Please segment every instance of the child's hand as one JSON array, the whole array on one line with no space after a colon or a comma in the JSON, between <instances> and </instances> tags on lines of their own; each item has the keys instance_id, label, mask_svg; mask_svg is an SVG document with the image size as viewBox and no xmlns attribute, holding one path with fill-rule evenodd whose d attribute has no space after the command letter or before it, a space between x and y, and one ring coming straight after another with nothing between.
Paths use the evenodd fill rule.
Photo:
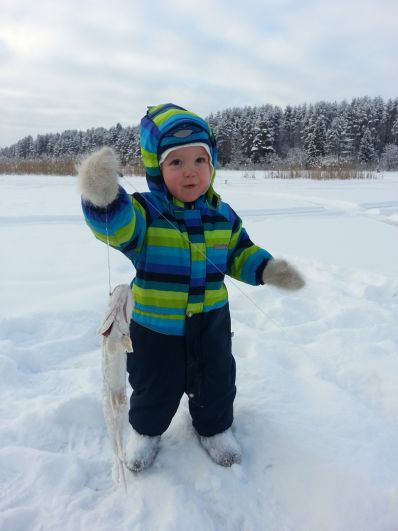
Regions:
<instances>
[{"instance_id":1,"label":"child's hand","mask_svg":"<svg viewBox=\"0 0 398 531\"><path fill-rule=\"evenodd\" d=\"M79 167L78 174L78 180L81 193L84 200L88 200L97 207L104 207L110 204L116 198L118 191L118 174L120 170L120 163L113 149L109 147L103 147L86 158Z\"/></svg>"},{"instance_id":2,"label":"child's hand","mask_svg":"<svg viewBox=\"0 0 398 531\"><path fill-rule=\"evenodd\" d=\"M265 266L262 276L264 284L270 284L286 290L298 290L305 286L305 281L300 273L284 259L272 259L267 262L266 268Z\"/></svg>"}]
</instances>

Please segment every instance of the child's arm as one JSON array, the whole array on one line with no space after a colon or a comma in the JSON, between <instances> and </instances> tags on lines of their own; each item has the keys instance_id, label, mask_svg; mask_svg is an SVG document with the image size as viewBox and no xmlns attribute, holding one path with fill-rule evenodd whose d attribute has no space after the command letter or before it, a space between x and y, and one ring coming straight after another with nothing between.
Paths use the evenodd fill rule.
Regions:
<instances>
[{"instance_id":1,"label":"child's arm","mask_svg":"<svg viewBox=\"0 0 398 531\"><path fill-rule=\"evenodd\" d=\"M305 285L305 281L299 272L285 260L276 259L267 251L255 245L250 239L246 231L242 225L242 221L234 211L230 209L233 216L233 226L229 248L227 274L237 279L252 285L268 284L276 286L283 289L292 290L296 290L301 288Z\"/></svg>"},{"instance_id":2,"label":"child's arm","mask_svg":"<svg viewBox=\"0 0 398 531\"><path fill-rule=\"evenodd\" d=\"M82 197L82 208L87 223L97 239L108 243L113 247L120 250L130 258L134 257L133 253L140 248L145 235L146 221L145 211L137 201L125 192L123 188L118 185L118 177L120 166L113 149L105 147L86 158L80 166L78 179Z\"/></svg>"}]
</instances>

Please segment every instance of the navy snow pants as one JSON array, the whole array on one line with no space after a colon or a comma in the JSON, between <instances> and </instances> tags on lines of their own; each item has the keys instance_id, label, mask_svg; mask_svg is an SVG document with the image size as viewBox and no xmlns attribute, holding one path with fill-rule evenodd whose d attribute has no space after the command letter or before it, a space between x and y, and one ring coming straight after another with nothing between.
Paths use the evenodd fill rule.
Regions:
<instances>
[{"instance_id":1,"label":"navy snow pants","mask_svg":"<svg viewBox=\"0 0 398 531\"><path fill-rule=\"evenodd\" d=\"M130 384L133 390L130 400L129 422L138 433L151 436L161 435L168 427L177 410L183 394L187 393L189 400L189 409L194 427L201 436L211 436L224 431L230 427L233 421L233 402L236 394L235 379L236 369L231 350L231 324L228 304L220 309L186 318L186 336L177 336L160 334L131 321L130 331L134 352L127 354L127 366Z\"/></svg>"}]
</instances>

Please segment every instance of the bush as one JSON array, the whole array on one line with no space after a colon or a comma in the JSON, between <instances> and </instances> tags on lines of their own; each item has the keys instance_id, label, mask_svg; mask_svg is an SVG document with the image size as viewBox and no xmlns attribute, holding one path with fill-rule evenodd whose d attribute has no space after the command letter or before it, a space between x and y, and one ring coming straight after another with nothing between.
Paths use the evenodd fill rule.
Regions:
<instances>
[{"instance_id":1,"label":"bush","mask_svg":"<svg viewBox=\"0 0 398 531\"><path fill-rule=\"evenodd\" d=\"M336 166L332 166L307 169L299 169L293 168L274 171L272 173L272 177L277 178L291 179L298 178L304 178L316 180L337 180L360 179L375 179L377 175L375 171L353 167L349 165L340 165Z\"/></svg>"},{"instance_id":2,"label":"bush","mask_svg":"<svg viewBox=\"0 0 398 531\"><path fill-rule=\"evenodd\" d=\"M77 175L77 167L83 156L74 158L44 158L36 159L8 158L4 157L0 158L0 174L24 174L57 175L65 175L72 176ZM122 167L122 173L128 175L145 175L145 170L143 165L141 159L137 157L131 161L126 165Z\"/></svg>"},{"instance_id":3,"label":"bush","mask_svg":"<svg viewBox=\"0 0 398 531\"><path fill-rule=\"evenodd\" d=\"M381 158L380 164L383 169L389 171L394 170L398 170L398 145L392 144L387 144L384 148Z\"/></svg>"},{"instance_id":4,"label":"bush","mask_svg":"<svg viewBox=\"0 0 398 531\"><path fill-rule=\"evenodd\" d=\"M143 164L142 160L139 156L126 164L122 169L122 173L126 175L133 175L144 176L145 174L145 168Z\"/></svg>"},{"instance_id":5,"label":"bush","mask_svg":"<svg viewBox=\"0 0 398 531\"><path fill-rule=\"evenodd\" d=\"M76 158L71 158L53 159L49 158L35 159L11 158L0 158L0 174L31 174L54 175L77 175L76 164Z\"/></svg>"}]
</instances>

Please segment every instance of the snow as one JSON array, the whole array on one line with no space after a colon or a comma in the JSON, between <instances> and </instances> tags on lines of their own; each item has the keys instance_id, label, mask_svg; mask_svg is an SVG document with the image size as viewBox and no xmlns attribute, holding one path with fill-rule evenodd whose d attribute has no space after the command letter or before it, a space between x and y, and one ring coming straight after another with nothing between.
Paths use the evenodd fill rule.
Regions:
<instances>
[{"instance_id":1,"label":"snow","mask_svg":"<svg viewBox=\"0 0 398 531\"><path fill-rule=\"evenodd\" d=\"M75 177L0 176L0 227L2 254L0 265L0 529L7 531L71 530L174 530L376 531L398 530L398 327L398 173L381 175L378 180L324 181L270 179L264 172L256 172L254 180L245 178L243 172L220 171L216 190L242 215L251 238L277 256L288 258L306 275L307 288L289 295L273 288L253 287L228 281L234 334L233 348L237 363L237 386L234 432L243 449L242 464L225 469L214 464L201 448L191 426L185 399L165 436L153 468L138 475L128 474L128 495L112 483L112 456L101 408L101 356L96 331L107 303L108 283L106 247L95 240L82 220ZM121 254L111 250L112 284L129 282L132 274L130 264ZM144 178L131 177L121 183L130 191L147 189Z\"/></svg>"}]
</instances>

